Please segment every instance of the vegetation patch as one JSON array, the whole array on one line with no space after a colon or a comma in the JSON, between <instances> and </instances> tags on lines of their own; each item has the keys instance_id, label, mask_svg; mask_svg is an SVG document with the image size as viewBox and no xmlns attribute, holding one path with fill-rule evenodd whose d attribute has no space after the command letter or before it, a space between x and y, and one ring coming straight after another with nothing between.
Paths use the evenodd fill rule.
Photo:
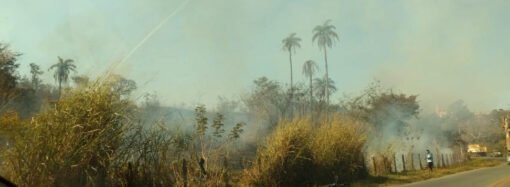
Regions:
<instances>
[{"instance_id":1,"label":"vegetation patch","mask_svg":"<svg viewBox=\"0 0 510 187\"><path fill-rule=\"evenodd\" d=\"M250 168L245 170L241 178L241 184L249 186L308 186L333 183L337 182L344 183L348 183L352 180L364 176L365 172L362 153L362 148L366 137L360 136L361 126L352 120L338 117L329 121L324 121L319 123L318 127L313 127L311 121L306 118L302 118L291 121L284 121L279 124L277 128L267 139L264 145L260 146L254 165Z\"/></svg>"}]
</instances>

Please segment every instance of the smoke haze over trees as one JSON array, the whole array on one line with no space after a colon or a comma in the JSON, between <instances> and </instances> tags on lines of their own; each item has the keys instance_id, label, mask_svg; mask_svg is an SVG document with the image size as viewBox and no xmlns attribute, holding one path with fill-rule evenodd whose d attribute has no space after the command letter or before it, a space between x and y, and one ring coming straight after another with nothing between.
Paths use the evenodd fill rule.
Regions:
<instances>
[{"instance_id":1,"label":"smoke haze over trees","mask_svg":"<svg viewBox=\"0 0 510 187\"><path fill-rule=\"evenodd\" d=\"M122 1L73 1L51 0L52 3L3 1L0 16L0 57L0 175L8 177L23 186L142 186L147 183L156 186L196 186L263 185L267 186L324 185L340 180L350 183L371 175L369 161L375 157L391 158L397 154L422 154L428 149L433 152L464 155L468 144L485 144L491 151L502 151L504 137L501 129L502 117L510 114L508 108L510 89L506 88L505 70L510 68L504 54L509 48L507 19L510 2L488 2L481 5L473 2L379 1L255 1L226 0L221 2L188 0Z\"/></svg>"}]
</instances>

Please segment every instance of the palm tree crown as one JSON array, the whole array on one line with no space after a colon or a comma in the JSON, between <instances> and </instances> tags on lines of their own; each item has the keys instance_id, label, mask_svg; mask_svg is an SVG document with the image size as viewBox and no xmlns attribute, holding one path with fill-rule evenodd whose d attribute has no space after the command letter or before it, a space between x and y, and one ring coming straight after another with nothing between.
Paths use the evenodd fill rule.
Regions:
<instances>
[{"instance_id":1,"label":"palm tree crown","mask_svg":"<svg viewBox=\"0 0 510 187\"><path fill-rule=\"evenodd\" d=\"M291 33L290 35L282 40L283 47L282 48L283 50L295 52L296 47L299 48L301 47L300 43L302 38L296 37L296 33Z\"/></svg>"},{"instance_id":2,"label":"palm tree crown","mask_svg":"<svg viewBox=\"0 0 510 187\"><path fill-rule=\"evenodd\" d=\"M67 83L69 79L69 75L71 71L76 72L75 69L76 69L76 65L72 64L75 62L71 59L65 59L65 60L58 56L59 62L53 65L48 69L50 70L55 69L54 77L55 79L59 84L59 97L60 99L61 91L61 84L63 83Z\"/></svg>"},{"instance_id":3,"label":"palm tree crown","mask_svg":"<svg viewBox=\"0 0 510 187\"><path fill-rule=\"evenodd\" d=\"M38 76L43 74L43 71L41 71L39 66L38 65L34 63L30 63L30 72L32 75L31 84L32 82L33 89L38 90L39 85L41 81L39 78L40 77Z\"/></svg>"},{"instance_id":4,"label":"palm tree crown","mask_svg":"<svg viewBox=\"0 0 510 187\"><path fill-rule=\"evenodd\" d=\"M313 77L313 76L318 69L318 66L316 62L312 60L307 60L303 65L303 74L307 77Z\"/></svg>"},{"instance_id":5,"label":"palm tree crown","mask_svg":"<svg viewBox=\"0 0 510 187\"><path fill-rule=\"evenodd\" d=\"M333 25L329 24L331 20L327 20L323 25L319 25L317 26L313 29L314 35L312 39L314 43L317 39L317 43L320 49L325 49L326 47L331 48L335 42L339 40L339 38L336 32L334 30L337 28Z\"/></svg>"},{"instance_id":6,"label":"palm tree crown","mask_svg":"<svg viewBox=\"0 0 510 187\"><path fill-rule=\"evenodd\" d=\"M314 79L314 84L316 88L315 93L320 99L321 100L323 100L327 95L331 95L333 93L337 90L335 86L333 85L335 84L334 81L329 78L328 78L329 80L326 79L326 77L322 78L318 78Z\"/></svg>"},{"instance_id":7,"label":"palm tree crown","mask_svg":"<svg viewBox=\"0 0 510 187\"><path fill-rule=\"evenodd\" d=\"M291 79L290 84L292 90L293 86L293 78L292 61L292 52L295 52L296 47L299 48L301 47L299 41L300 43L301 39L302 38L296 37L296 33L292 33L287 37L282 40L283 47L281 48L284 50L288 51L289 53L289 58Z\"/></svg>"}]
</instances>

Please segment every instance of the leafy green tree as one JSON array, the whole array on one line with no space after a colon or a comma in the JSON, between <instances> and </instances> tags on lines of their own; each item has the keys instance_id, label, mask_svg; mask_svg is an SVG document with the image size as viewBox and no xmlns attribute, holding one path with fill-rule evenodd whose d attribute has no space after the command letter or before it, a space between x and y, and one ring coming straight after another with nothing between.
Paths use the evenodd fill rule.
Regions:
<instances>
[{"instance_id":1,"label":"leafy green tree","mask_svg":"<svg viewBox=\"0 0 510 187\"><path fill-rule=\"evenodd\" d=\"M43 74L43 71L41 71L39 65L38 65L34 63L30 63L30 72L32 77L31 78L31 83L34 90L38 90L40 85L42 81L40 80L39 76Z\"/></svg>"},{"instance_id":2,"label":"leafy green tree","mask_svg":"<svg viewBox=\"0 0 510 187\"><path fill-rule=\"evenodd\" d=\"M54 79L59 83L59 98L61 97L62 83L67 83L69 79L69 75L71 71L76 72L76 65L74 65L74 61L71 59L65 59L65 60L60 57L58 57L59 62L53 65L48 69L50 70L55 69L54 75Z\"/></svg>"},{"instance_id":3,"label":"leafy green tree","mask_svg":"<svg viewBox=\"0 0 510 187\"><path fill-rule=\"evenodd\" d=\"M316 26L313 30L314 34L312 40L313 42L317 42L318 48L324 51L325 71L325 76L327 77L326 81L328 81L329 81L328 69L327 54L327 48L331 48L335 42L336 41L338 41L338 36L336 32L334 31L336 27L332 25L330 25L330 20L327 20L324 24ZM329 91L326 91L326 102L328 106L329 104ZM327 85L329 84L326 82L326 86Z\"/></svg>"},{"instance_id":4,"label":"leafy green tree","mask_svg":"<svg viewBox=\"0 0 510 187\"><path fill-rule=\"evenodd\" d=\"M301 39L302 38L296 37L296 33L292 33L287 37L282 40L283 47L283 50L288 51L289 55L290 71L291 78L290 79L290 84L291 90L293 87L293 80L292 55L293 51L295 53L296 46L298 48L300 48L301 47L299 41L300 43Z\"/></svg>"},{"instance_id":5,"label":"leafy green tree","mask_svg":"<svg viewBox=\"0 0 510 187\"><path fill-rule=\"evenodd\" d=\"M311 60L308 60L304 63L303 68L303 74L307 77L309 78L309 87L310 105L310 111L312 110L313 106L313 84L312 82L313 76L318 69L318 66L315 61Z\"/></svg>"}]
</instances>

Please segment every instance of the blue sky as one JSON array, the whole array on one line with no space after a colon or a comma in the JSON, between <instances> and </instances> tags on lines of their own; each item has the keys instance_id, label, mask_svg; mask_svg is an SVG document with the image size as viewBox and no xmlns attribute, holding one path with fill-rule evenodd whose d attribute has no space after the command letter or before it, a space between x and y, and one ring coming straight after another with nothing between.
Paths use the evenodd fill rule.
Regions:
<instances>
[{"instance_id":1,"label":"blue sky","mask_svg":"<svg viewBox=\"0 0 510 187\"><path fill-rule=\"evenodd\" d=\"M339 91L332 99L338 100L343 93L357 94L374 79L380 80L384 86L400 92L419 95L421 104L428 110L437 106L444 107L455 100L462 98L475 112L510 106L510 88L506 87L510 64L506 57L510 48L509 1L500 0L486 1L452 1L434 0L394 1L284 0L217 0L213 1L191 0L172 17L125 62L114 71L138 82L141 91L156 92L164 104L172 105L205 103L214 106L218 96L238 98L251 89L253 79L263 76L286 83L289 79L288 54L281 50L281 39L294 32L304 40L294 56L294 74L297 81L305 81L301 73L302 63L309 59L316 60L324 71L322 52L311 42L312 28L330 18L340 36L340 42L329 51L330 76L335 81ZM40 1L32 0L5 0L0 8L0 41L11 45L11 49L24 53L20 61L22 74L28 73L28 64L32 62L40 64L44 70L57 61L57 56L75 59L79 74L96 76L104 72L111 64L124 58L134 46L162 20L173 12L185 0L89 0L85 1L55 0ZM53 82L51 73L47 72L44 76L46 82Z\"/></svg>"}]
</instances>

